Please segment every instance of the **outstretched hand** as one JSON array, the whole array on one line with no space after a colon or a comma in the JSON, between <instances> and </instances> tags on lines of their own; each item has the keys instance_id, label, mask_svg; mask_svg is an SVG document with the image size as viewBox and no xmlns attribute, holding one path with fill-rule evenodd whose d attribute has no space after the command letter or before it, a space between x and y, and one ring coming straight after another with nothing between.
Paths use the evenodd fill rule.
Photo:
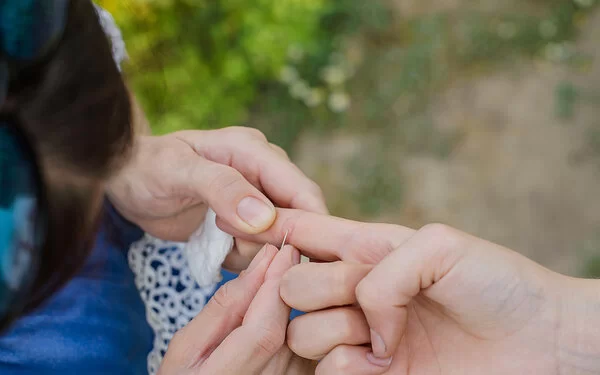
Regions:
<instances>
[{"instance_id":1,"label":"outstretched hand","mask_svg":"<svg viewBox=\"0 0 600 375\"><path fill-rule=\"evenodd\" d=\"M309 313L292 320L288 332L288 344L295 353L306 358L321 360L317 369L318 374L389 374L412 375L447 374L540 374L549 375L593 373L600 370L600 339L595 328L600 314L597 282L572 279L555 273L510 250L442 225L428 225L418 231L395 225L361 223L293 210L281 210L274 227L254 240L278 241L285 232L289 232L287 240L309 257L332 262L301 264L288 271L282 281L281 296L289 306ZM321 340L312 339L318 333Z\"/></svg>"}]
</instances>

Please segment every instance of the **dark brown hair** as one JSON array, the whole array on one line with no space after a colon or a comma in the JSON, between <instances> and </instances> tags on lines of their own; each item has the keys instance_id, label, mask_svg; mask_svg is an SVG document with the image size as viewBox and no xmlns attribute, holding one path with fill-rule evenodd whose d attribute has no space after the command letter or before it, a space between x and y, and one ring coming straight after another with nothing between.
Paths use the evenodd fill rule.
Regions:
<instances>
[{"instance_id":1,"label":"dark brown hair","mask_svg":"<svg viewBox=\"0 0 600 375\"><path fill-rule=\"evenodd\" d=\"M16 80L12 81L9 90L10 110L18 125L30 142L42 167L48 214L48 237L44 248L39 272L26 310L31 310L65 283L80 269L89 253L97 224L98 202L97 197L106 179L119 168L128 156L133 136L129 95L120 73L113 60L109 42L100 25L96 11L90 0L71 0L66 28L61 41L45 60L20 72Z\"/></svg>"}]
</instances>

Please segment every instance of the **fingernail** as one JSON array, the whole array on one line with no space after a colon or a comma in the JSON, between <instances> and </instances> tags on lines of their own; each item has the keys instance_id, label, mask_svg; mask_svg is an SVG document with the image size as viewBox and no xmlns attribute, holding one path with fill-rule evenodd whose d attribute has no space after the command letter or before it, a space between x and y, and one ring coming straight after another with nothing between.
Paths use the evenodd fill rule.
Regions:
<instances>
[{"instance_id":1,"label":"fingernail","mask_svg":"<svg viewBox=\"0 0 600 375\"><path fill-rule=\"evenodd\" d=\"M376 357L385 359L386 346L385 343L379 334L372 329L370 331L371 338L371 342L373 354Z\"/></svg>"},{"instance_id":2,"label":"fingernail","mask_svg":"<svg viewBox=\"0 0 600 375\"><path fill-rule=\"evenodd\" d=\"M253 197L247 197L242 199L238 205L237 212L240 218L249 225L255 228L265 228L272 224L275 213L274 209L269 205L258 199Z\"/></svg>"},{"instance_id":3,"label":"fingernail","mask_svg":"<svg viewBox=\"0 0 600 375\"><path fill-rule=\"evenodd\" d=\"M294 248L292 251L292 263L293 265L297 265L300 264L301 258L300 252L296 249Z\"/></svg>"},{"instance_id":4,"label":"fingernail","mask_svg":"<svg viewBox=\"0 0 600 375\"><path fill-rule=\"evenodd\" d=\"M390 366L392 361L392 357L386 358L377 358L373 353L369 352L368 354L367 352L367 358L370 363L376 366L386 368Z\"/></svg>"},{"instance_id":5,"label":"fingernail","mask_svg":"<svg viewBox=\"0 0 600 375\"><path fill-rule=\"evenodd\" d=\"M250 273L260 264L262 259L264 258L266 250L266 246L265 246L257 253L248 267L246 271L246 274Z\"/></svg>"}]
</instances>

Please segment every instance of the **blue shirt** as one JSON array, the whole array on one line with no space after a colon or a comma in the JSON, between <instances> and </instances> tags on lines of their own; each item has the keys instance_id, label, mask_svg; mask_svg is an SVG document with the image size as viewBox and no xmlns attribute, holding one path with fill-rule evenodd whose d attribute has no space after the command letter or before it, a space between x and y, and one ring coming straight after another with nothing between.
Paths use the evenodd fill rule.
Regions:
<instances>
[{"instance_id":1,"label":"blue shirt","mask_svg":"<svg viewBox=\"0 0 600 375\"><path fill-rule=\"evenodd\" d=\"M102 227L91 255L82 271L43 306L33 313L18 320L6 334L0 337L0 375L46 374L147 374L147 356L152 347L153 333L146 320L145 308L134 282L134 277L128 265L126 253L129 245L143 236L142 231L118 215L108 204L106 212L111 224ZM222 271L223 279L216 288L238 276L234 273ZM294 311L292 317L298 316L299 312Z\"/></svg>"},{"instance_id":2,"label":"blue shirt","mask_svg":"<svg viewBox=\"0 0 600 375\"><path fill-rule=\"evenodd\" d=\"M20 319L6 334L0 337L0 375L20 374L147 374L147 356L152 344L153 333L146 321L145 309L134 283L133 275L128 266L126 251L130 243L141 235L140 231L110 211L106 214L113 216L117 236L121 241L115 242L108 236L107 227L103 227L97 238L93 251L83 270L58 293L43 306L33 313Z\"/></svg>"}]
</instances>

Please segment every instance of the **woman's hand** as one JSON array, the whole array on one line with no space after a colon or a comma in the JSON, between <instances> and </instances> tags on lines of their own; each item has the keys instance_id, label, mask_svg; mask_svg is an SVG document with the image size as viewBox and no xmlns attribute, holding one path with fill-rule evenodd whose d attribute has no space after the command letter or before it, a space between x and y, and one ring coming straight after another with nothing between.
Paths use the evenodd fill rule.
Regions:
<instances>
[{"instance_id":1,"label":"woman's hand","mask_svg":"<svg viewBox=\"0 0 600 375\"><path fill-rule=\"evenodd\" d=\"M288 331L288 345L298 355L320 361L317 374L379 374L384 373L406 375L454 374L474 375L485 374L542 374L547 375L600 373L600 332L598 328L600 313L600 295L598 282L573 279L556 274L512 251L442 225L429 225L417 231L398 226L361 223L292 211L282 211L275 226L259 239L276 240L284 231L289 231L288 241L311 257L338 262L301 264L287 272L282 281L281 296L290 307L310 312L293 320ZM320 341L312 338L320 334Z\"/></svg>"},{"instance_id":2,"label":"woman's hand","mask_svg":"<svg viewBox=\"0 0 600 375\"><path fill-rule=\"evenodd\" d=\"M164 136L138 136L132 161L109 184L108 195L117 210L125 217L156 237L167 240L184 241L202 224L208 206L212 207L220 218L242 233L259 233L270 227L276 216L275 205L322 213L327 212L323 196L318 186L301 172L289 159L282 149L268 142L262 133L252 128L233 127L218 130L204 131L195 130L178 132ZM236 249L228 259L225 267L238 270L244 269L261 246L236 240Z\"/></svg>"},{"instance_id":3,"label":"woman's hand","mask_svg":"<svg viewBox=\"0 0 600 375\"><path fill-rule=\"evenodd\" d=\"M280 251L270 245L266 245L242 274L219 289L213 298L196 318L176 334L171 342L158 374L162 375L181 374L224 375L240 375L253 374L270 375L293 374L313 374L316 366L315 362L301 358L293 354L285 343L286 331L289 319L290 309L281 299L279 294L281 278L285 272L300 261L300 253L291 246L286 246Z\"/></svg>"}]
</instances>

